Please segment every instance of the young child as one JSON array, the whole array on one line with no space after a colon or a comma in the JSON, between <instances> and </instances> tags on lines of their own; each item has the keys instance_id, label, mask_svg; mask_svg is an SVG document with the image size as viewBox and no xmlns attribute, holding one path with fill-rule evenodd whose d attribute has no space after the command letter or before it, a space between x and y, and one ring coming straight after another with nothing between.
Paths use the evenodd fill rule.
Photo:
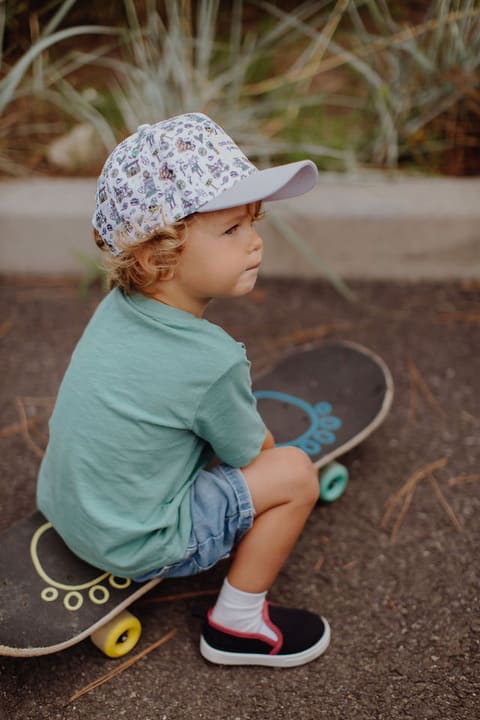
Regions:
<instances>
[{"instance_id":1,"label":"young child","mask_svg":"<svg viewBox=\"0 0 480 720\"><path fill-rule=\"evenodd\" d=\"M99 176L93 221L96 239L107 254L112 290L100 304L81 337L61 385L50 425L50 440L38 476L38 506L75 554L103 570L138 581L190 575L208 569L237 548L218 598L205 623L200 646L202 656L215 663L289 667L309 662L324 652L331 636L327 622L312 612L283 608L266 602L266 594L295 543L318 496L318 479L309 457L296 447L274 447L274 440L257 411L244 347L202 316L211 298L243 296L254 288L262 258L262 241L253 225L260 215L260 202L297 196L313 188L318 174L312 161L302 161L259 171L217 124L203 114L189 113L152 125L144 125L114 149Z\"/></svg>"}]
</instances>

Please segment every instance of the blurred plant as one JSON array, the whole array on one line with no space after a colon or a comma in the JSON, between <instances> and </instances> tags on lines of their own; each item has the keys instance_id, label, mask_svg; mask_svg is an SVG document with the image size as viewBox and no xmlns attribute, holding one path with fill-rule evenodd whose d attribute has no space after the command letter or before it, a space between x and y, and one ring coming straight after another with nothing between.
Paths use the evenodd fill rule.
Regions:
<instances>
[{"instance_id":1,"label":"blurred plant","mask_svg":"<svg viewBox=\"0 0 480 720\"><path fill-rule=\"evenodd\" d=\"M118 32L115 28L92 25L80 26L56 30L77 0L64 0L45 27L40 31L37 14L31 13L30 20L32 42L28 50L12 65L8 66L4 44L7 13L6 2L0 0L0 71L2 75L0 82L0 170L14 174L22 173L25 169L11 158L11 150L8 146L14 134L19 138L24 137L33 132L51 131L58 123L24 123L18 110L18 104L32 98L46 98L50 88L63 76L73 73L81 67L83 61L68 54L55 61L50 61L45 54L48 49L66 40L80 35L101 34L114 35Z\"/></svg>"},{"instance_id":2,"label":"blurred plant","mask_svg":"<svg viewBox=\"0 0 480 720\"><path fill-rule=\"evenodd\" d=\"M299 134L293 139L288 137L288 130L302 109L315 107L333 100L324 93L306 91L306 81L282 83L286 64L300 68L323 55L350 0L338 0L330 12L325 9L332 1L302 2L290 13L277 14L274 6L263 1L257 4L264 11L262 20L245 29L244 4L241 0L233 0L229 8L228 26L219 0L180 1L165 0L165 18L158 12L155 0L145 0L145 22L140 22L134 0L124 0L128 24L123 37L120 57L93 52L78 57L111 71L108 96L98 94L94 102L86 103L84 96L65 79L56 84L57 102L81 121L89 119L100 132L108 116L118 135L134 131L139 124L194 110L209 113L233 135L249 156L261 161L294 152L333 159L345 170L354 164L354 155L349 147L333 148ZM275 78L279 84L271 91L250 94L249 87L255 78ZM312 39L305 30L313 23L324 27ZM342 105L359 105L356 98L341 97ZM87 118L87 106L95 108L91 117ZM107 150L114 144L106 141Z\"/></svg>"},{"instance_id":3,"label":"blurred plant","mask_svg":"<svg viewBox=\"0 0 480 720\"><path fill-rule=\"evenodd\" d=\"M78 288L79 292L83 297L87 296L91 288L98 285L103 291L108 291L109 288L107 274L105 269L102 265L100 260L95 256L91 256L78 252L74 254L81 269Z\"/></svg>"},{"instance_id":4,"label":"blurred plant","mask_svg":"<svg viewBox=\"0 0 480 720\"><path fill-rule=\"evenodd\" d=\"M204 110L229 129L250 156L261 163L280 156L290 159L307 154L316 158L320 167L349 170L361 163L393 168L412 158L418 162L461 142L465 147L478 148L480 33L480 11L477 0L432 0L421 23L409 28L394 20L387 0L306 0L287 12L273 2L232 0L227 11L220 0L165 0L159 13L156 0L123 0L126 27L79 26L58 31L58 27L77 0L64 0L49 23L40 32L37 14L31 17L32 46L0 80L0 141L18 126L17 114L5 112L19 100L32 95L58 107L63 117L93 126L107 151L140 124L190 110ZM118 35L115 41L95 46L90 52L70 51L53 60L45 51L64 39L91 32ZM86 65L103 79L93 87L79 87L77 73ZM0 2L0 43L5 25L5 5Z\"/></svg>"},{"instance_id":5,"label":"blurred plant","mask_svg":"<svg viewBox=\"0 0 480 720\"><path fill-rule=\"evenodd\" d=\"M302 79L307 81L346 66L357 75L368 95L363 106L369 117L362 124L364 142L357 146L358 162L393 167L417 144L423 152L444 149L449 142L447 119L453 108L463 104L478 118L480 85L480 10L477 0L433 0L422 22L412 27L399 25L392 17L386 0L353 0L344 4L351 22L350 42L341 45L332 38L328 46L328 56L300 67L292 66L281 80L285 84L297 85ZM251 94L269 92L279 85L279 79L273 78L250 87ZM315 27L296 18L304 33L312 37L318 32ZM444 129L428 146L426 131L430 127ZM284 11L275 8L277 15L285 15ZM477 124L476 144L480 143ZM443 116L446 123L435 122Z\"/></svg>"},{"instance_id":6,"label":"blurred plant","mask_svg":"<svg viewBox=\"0 0 480 720\"><path fill-rule=\"evenodd\" d=\"M359 57L368 57L371 68L384 81L378 88L383 97L383 106L377 104L381 131L367 150L366 157L381 165L396 166L400 160L443 152L454 145L457 151L462 141L480 148L480 9L477 0L434 0L428 8L423 22L413 27L402 27L392 19L386 0L367 0L366 5L369 11L368 20L375 27L375 34L369 28L356 3L350 3L349 12L358 42L353 51ZM458 123L469 114L476 117L476 136L460 138Z\"/></svg>"}]
</instances>

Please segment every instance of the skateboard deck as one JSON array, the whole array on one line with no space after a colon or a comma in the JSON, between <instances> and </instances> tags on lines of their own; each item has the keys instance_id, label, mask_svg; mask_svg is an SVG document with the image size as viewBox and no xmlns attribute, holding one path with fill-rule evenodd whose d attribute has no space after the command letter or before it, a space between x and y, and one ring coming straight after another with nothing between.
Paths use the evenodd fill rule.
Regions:
<instances>
[{"instance_id":1,"label":"skateboard deck","mask_svg":"<svg viewBox=\"0 0 480 720\"><path fill-rule=\"evenodd\" d=\"M254 382L254 392L260 414L273 434L277 445L296 445L309 454L316 468L322 468L363 441L383 422L390 408L393 397L393 381L388 368L381 358L365 348L354 343L337 341L326 343L291 353Z\"/></svg>"},{"instance_id":2,"label":"skateboard deck","mask_svg":"<svg viewBox=\"0 0 480 720\"><path fill-rule=\"evenodd\" d=\"M42 655L60 651L92 635L111 620L115 620L124 609L160 582L157 578L141 585L101 571L85 563L72 553L40 512L36 512L5 531L0 537L0 655L25 657ZM140 634L140 623L131 615L125 614L114 630L116 637L107 638L108 648L102 644L101 649L111 657L119 657L127 653L136 643Z\"/></svg>"}]
</instances>

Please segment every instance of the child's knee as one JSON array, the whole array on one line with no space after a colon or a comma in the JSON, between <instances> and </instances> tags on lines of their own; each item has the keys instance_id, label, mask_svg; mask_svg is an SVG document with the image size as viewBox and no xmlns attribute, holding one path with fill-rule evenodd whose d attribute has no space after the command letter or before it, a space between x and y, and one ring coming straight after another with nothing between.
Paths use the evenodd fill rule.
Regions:
<instances>
[{"instance_id":1,"label":"child's knee","mask_svg":"<svg viewBox=\"0 0 480 720\"><path fill-rule=\"evenodd\" d=\"M285 457L285 461L288 465L290 470L292 487L297 498L308 504L314 504L318 499L319 493L318 476L310 458L304 451L297 447L290 446L282 449L288 452L288 457Z\"/></svg>"}]
</instances>

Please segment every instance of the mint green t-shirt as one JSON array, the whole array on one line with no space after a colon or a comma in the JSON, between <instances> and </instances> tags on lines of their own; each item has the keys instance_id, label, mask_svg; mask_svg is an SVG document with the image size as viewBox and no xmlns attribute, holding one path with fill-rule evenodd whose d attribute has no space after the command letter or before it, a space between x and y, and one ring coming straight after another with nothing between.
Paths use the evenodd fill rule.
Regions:
<instances>
[{"instance_id":1,"label":"mint green t-shirt","mask_svg":"<svg viewBox=\"0 0 480 720\"><path fill-rule=\"evenodd\" d=\"M247 465L259 454L266 432L251 391L250 366L243 346L214 324L138 294L130 297L115 289L101 302L79 341L60 388L50 423L50 440L39 472L37 498L39 508L77 555L94 565L119 576L136 576L183 559L191 531L190 489L199 470L207 465L214 454L233 468Z\"/></svg>"}]
</instances>

